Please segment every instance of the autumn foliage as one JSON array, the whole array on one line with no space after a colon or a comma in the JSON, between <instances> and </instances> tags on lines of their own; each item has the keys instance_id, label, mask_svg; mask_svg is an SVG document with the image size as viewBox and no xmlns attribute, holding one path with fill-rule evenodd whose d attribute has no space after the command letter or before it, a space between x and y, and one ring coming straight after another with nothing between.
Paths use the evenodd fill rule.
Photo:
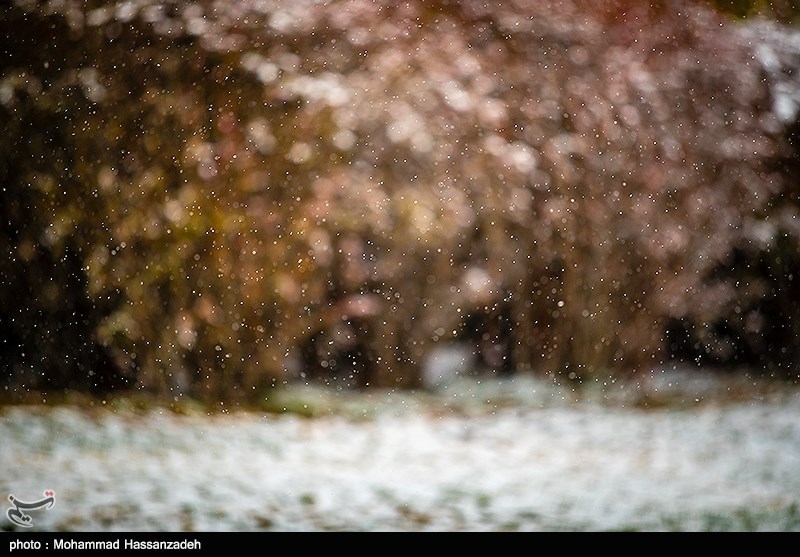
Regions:
<instances>
[{"instance_id":1,"label":"autumn foliage","mask_svg":"<svg viewBox=\"0 0 800 557\"><path fill-rule=\"evenodd\" d=\"M800 335L798 125L776 113L773 82L744 26L696 2L543 2L235 1L17 2L2 11L0 94L2 200L0 206L0 365L6 393L73 388L108 389L125 386L208 399L243 397L297 376L344 377L353 385L414 386L426 356L437 343L460 339L473 343L481 365L495 369L563 374L569 378L634 373L674 358L797 374Z\"/></svg>"}]
</instances>

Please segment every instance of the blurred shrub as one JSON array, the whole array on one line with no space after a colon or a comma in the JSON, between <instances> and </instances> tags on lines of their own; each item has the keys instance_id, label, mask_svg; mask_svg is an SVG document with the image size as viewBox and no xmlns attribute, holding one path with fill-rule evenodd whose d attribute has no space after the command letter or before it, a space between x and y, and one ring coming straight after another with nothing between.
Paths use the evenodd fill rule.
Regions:
<instances>
[{"instance_id":1,"label":"blurred shrub","mask_svg":"<svg viewBox=\"0 0 800 557\"><path fill-rule=\"evenodd\" d=\"M711 0L708 2L722 11L740 18L757 17L765 17L787 23L797 22L800 11L800 4L795 0Z\"/></svg>"},{"instance_id":2,"label":"blurred shrub","mask_svg":"<svg viewBox=\"0 0 800 557\"><path fill-rule=\"evenodd\" d=\"M482 2L242 2L132 0L121 2L17 0L3 11L0 117L7 128L2 140L2 364L6 391L124 386L211 399L241 397L298 373L338 376L353 385L414 385L430 346L460 336L471 337L489 366L577 374L629 372L655 365L671 350L710 353L715 344L696 331L724 325L741 329L734 352L765 366L797 361L797 322L798 220L796 136L776 114L768 73L737 26L695 3ZM780 329L766 344L758 340L767 327Z\"/></svg>"}]
</instances>

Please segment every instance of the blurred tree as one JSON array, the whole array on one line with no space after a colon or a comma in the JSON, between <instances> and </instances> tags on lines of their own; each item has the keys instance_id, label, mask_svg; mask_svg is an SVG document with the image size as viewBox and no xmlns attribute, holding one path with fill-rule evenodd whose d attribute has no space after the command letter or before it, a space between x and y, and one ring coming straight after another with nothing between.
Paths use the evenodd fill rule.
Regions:
<instances>
[{"instance_id":1,"label":"blurred tree","mask_svg":"<svg viewBox=\"0 0 800 557\"><path fill-rule=\"evenodd\" d=\"M797 310L793 305L797 272L796 120L780 120L773 84L785 73L767 71L763 35L753 37L698 2L407 2L237 2L136 0L123 2L16 0L2 11L0 116L7 132L0 142L2 161L2 382L10 395L41 389L136 387L177 397L185 394L210 400L246 397L304 372L357 385L413 386L432 344L470 337L485 366L506 370L529 369L578 376L636 371L663 362L672 340L708 354L715 349L704 330L736 330L734 352L764 367L778 353L782 362L796 361Z\"/></svg>"}]
</instances>

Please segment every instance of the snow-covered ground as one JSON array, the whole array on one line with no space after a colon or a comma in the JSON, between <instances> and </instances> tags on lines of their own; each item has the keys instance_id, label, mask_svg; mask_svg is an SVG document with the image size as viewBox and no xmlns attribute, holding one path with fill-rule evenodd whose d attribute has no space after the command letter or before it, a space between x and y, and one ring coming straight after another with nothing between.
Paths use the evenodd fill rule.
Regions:
<instances>
[{"instance_id":1,"label":"snow-covered ground","mask_svg":"<svg viewBox=\"0 0 800 557\"><path fill-rule=\"evenodd\" d=\"M637 385L598 384L578 393L542 379L456 379L434 393L384 392L338 392L307 386L287 390L271 403L310 414L235 411L210 415L195 410L183 415L155 408L140 411L119 401L84 410L73 407L9 407L0 411L0 491L26 501L40 499L45 488L55 490L55 507L30 512L36 530L229 531L260 530L300 531L621 530L737 530L800 531L800 389L756 384L742 378L724 381L694 371L653 375ZM3 511L2 529L12 528Z\"/></svg>"}]
</instances>

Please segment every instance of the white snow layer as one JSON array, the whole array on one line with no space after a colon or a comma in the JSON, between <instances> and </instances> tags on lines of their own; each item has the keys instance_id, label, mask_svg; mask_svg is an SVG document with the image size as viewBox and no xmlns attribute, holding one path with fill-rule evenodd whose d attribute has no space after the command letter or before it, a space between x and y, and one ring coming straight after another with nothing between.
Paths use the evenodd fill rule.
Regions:
<instances>
[{"instance_id":1,"label":"white snow layer","mask_svg":"<svg viewBox=\"0 0 800 557\"><path fill-rule=\"evenodd\" d=\"M102 531L237 531L254 530L307 531L440 531L757 530L800 531L800 393L791 390L779 397L747 396L721 402L703 382L683 382L684 391L669 391L674 382L652 383L648 388L670 402L653 410L629 405L631 397L577 397L540 379L522 377L511 380L463 380L446 386L436 394L390 393L347 394L307 388L304 400L327 410L317 417L246 412L181 415L162 410L82 410L72 407L8 407L0 413L0 491L26 501L39 499L46 488L56 491L55 507L31 512L35 530ZM4 529L13 529L2 515Z\"/></svg>"}]
</instances>

